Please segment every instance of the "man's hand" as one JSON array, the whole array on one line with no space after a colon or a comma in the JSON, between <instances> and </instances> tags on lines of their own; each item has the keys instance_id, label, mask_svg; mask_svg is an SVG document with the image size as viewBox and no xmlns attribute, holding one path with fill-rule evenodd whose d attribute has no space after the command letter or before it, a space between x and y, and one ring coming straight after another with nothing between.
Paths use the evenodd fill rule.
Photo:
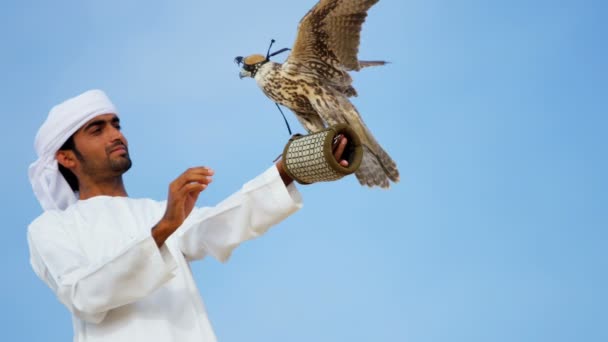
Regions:
<instances>
[{"instance_id":1,"label":"man's hand","mask_svg":"<svg viewBox=\"0 0 608 342\"><path fill-rule=\"evenodd\" d=\"M164 216L152 230L152 234L159 248L171 234L182 224L193 209L200 193L212 182L213 170L206 167L195 167L189 169L172 182L169 187L167 206Z\"/></svg>"}]
</instances>

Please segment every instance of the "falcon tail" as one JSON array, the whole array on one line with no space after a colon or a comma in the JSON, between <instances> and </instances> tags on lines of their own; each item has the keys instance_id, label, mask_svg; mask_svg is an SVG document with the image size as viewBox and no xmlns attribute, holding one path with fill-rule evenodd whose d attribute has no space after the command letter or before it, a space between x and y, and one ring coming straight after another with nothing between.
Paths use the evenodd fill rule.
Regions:
<instances>
[{"instance_id":1,"label":"falcon tail","mask_svg":"<svg viewBox=\"0 0 608 342\"><path fill-rule=\"evenodd\" d=\"M362 68L374 66L380 66L388 64L390 62L384 61L359 61L359 65L361 69Z\"/></svg>"},{"instance_id":2,"label":"falcon tail","mask_svg":"<svg viewBox=\"0 0 608 342\"><path fill-rule=\"evenodd\" d=\"M355 174L360 184L371 187L375 186L379 186L382 188L388 188L390 184L389 180L395 183L399 181L399 172L396 164L378 143L374 148L371 148L365 144L363 146L364 152L363 159L360 167Z\"/></svg>"}]
</instances>

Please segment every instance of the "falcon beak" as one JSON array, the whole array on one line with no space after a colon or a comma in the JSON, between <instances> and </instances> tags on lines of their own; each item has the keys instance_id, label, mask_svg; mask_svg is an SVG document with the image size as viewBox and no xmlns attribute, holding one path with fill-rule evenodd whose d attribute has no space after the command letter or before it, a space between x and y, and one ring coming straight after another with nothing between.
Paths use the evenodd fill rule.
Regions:
<instances>
[{"instance_id":1,"label":"falcon beak","mask_svg":"<svg viewBox=\"0 0 608 342\"><path fill-rule=\"evenodd\" d=\"M251 73L247 71L243 70L241 70L239 74L239 78L241 79L247 77L251 77Z\"/></svg>"}]
</instances>

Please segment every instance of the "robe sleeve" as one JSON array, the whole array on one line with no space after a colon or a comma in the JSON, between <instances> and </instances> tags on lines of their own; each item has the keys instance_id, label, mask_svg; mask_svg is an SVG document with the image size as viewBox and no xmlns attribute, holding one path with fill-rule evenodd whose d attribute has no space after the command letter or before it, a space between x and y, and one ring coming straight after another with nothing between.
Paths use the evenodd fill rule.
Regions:
<instances>
[{"instance_id":1,"label":"robe sleeve","mask_svg":"<svg viewBox=\"0 0 608 342\"><path fill-rule=\"evenodd\" d=\"M232 252L240 243L264 234L270 227L278 223L302 207L301 197L294 184L285 186L275 166L274 165L258 177L247 183L237 192L214 207L197 209L191 213L184 225L176 232L180 248L185 257L190 260L202 259L207 253L222 262L227 262Z\"/></svg>"},{"instance_id":2,"label":"robe sleeve","mask_svg":"<svg viewBox=\"0 0 608 342\"><path fill-rule=\"evenodd\" d=\"M144 234L135 238L124 246L115 254L100 262L90 263L85 254L63 229L57 213L47 212L31 224L28 230L28 241L30 248L30 262L35 272L53 291L64 305L78 318L93 323L100 323L109 310L131 303L146 296L161 286L174 276L173 272L178 266L165 245L159 249L151 235Z\"/></svg>"}]
</instances>

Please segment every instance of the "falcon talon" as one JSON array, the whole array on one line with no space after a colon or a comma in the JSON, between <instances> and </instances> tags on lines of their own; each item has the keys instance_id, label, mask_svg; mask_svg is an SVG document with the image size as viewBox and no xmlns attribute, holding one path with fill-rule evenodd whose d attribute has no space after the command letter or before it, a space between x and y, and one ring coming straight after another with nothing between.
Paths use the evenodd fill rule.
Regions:
<instances>
[{"instance_id":1,"label":"falcon talon","mask_svg":"<svg viewBox=\"0 0 608 342\"><path fill-rule=\"evenodd\" d=\"M337 147L338 144L340 139L343 136L339 135L336 135L333 139L332 144L333 148Z\"/></svg>"}]
</instances>

